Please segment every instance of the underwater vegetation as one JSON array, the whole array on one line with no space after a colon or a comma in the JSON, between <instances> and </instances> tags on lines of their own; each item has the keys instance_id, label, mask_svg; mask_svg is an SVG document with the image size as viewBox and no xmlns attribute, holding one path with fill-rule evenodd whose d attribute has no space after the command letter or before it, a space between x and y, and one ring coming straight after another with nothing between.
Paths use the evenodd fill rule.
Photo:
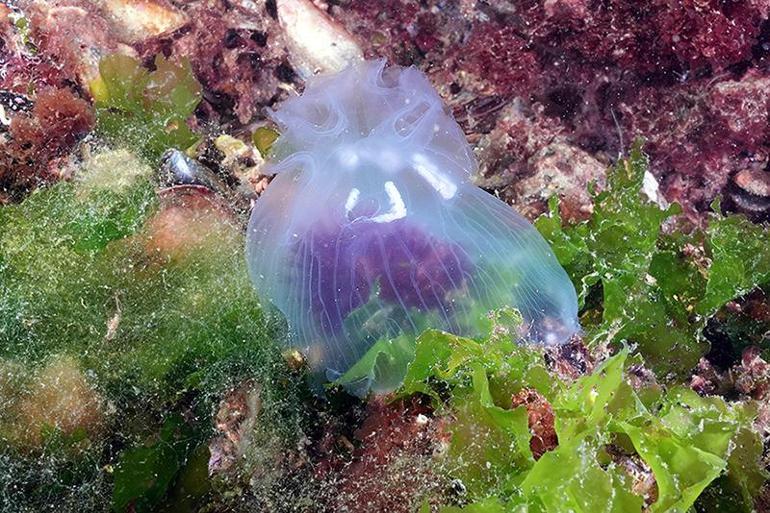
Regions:
<instances>
[{"instance_id":1,"label":"underwater vegetation","mask_svg":"<svg viewBox=\"0 0 770 513\"><path fill-rule=\"evenodd\" d=\"M300 97L285 101L271 114L282 134L273 146L275 179L253 208L247 238L249 268L259 294L279 308L288 319L292 345L306 354L310 365L331 379L344 375L373 345L415 336L429 327L471 337L480 335L488 311L508 305L517 308L523 314L522 338L545 344L562 344L578 331L576 295L571 283L538 232L505 204L470 183L476 164L464 135L424 76L413 68L385 67L384 61L365 62L333 76L314 79ZM345 382L365 393L373 376L346 375ZM383 376L387 383L375 383L375 391L387 391L398 378Z\"/></svg>"},{"instance_id":2,"label":"underwater vegetation","mask_svg":"<svg viewBox=\"0 0 770 513\"><path fill-rule=\"evenodd\" d=\"M609 163L638 136L643 136L653 172L667 200L679 202L687 215L700 220L717 194L725 197L724 208L766 219L770 208L766 177L768 140L767 66L770 37L767 3L763 0L741 2L645 0L542 0L527 2L453 3L392 0L352 2L331 11L334 18L359 42L366 56L383 56L400 65L414 65L427 73L480 153L480 185L496 191L529 218L546 211L548 197L558 193L565 217L583 217L592 200L582 193L586 180L602 180ZM739 173L748 181L734 180Z\"/></svg>"},{"instance_id":3,"label":"underwater vegetation","mask_svg":"<svg viewBox=\"0 0 770 513\"><path fill-rule=\"evenodd\" d=\"M767 87L768 13L766 2L570 1L500 2L330 2L323 11L309 0L271 2L20 0L0 7L0 512L395 512L402 513L618 511L711 513L769 511L768 455L770 444L770 262L768 258ZM251 201L271 198L267 222L284 228L289 222L324 225L273 248L287 273L304 272L292 257L304 249L319 256L308 275L339 267L336 241L348 256L341 261L353 284L317 282L310 312L335 313L328 303L347 294L340 317L322 315L320 328L336 334L354 325L359 343L333 347L347 358L322 395L307 385L323 353L287 351L298 339L255 286L246 253L245 217ZM478 228L523 234L545 250L571 305L569 321L579 318L582 333L559 345L521 344L522 336L554 332L501 283L513 283L509 255L526 255L515 245L482 269L497 278L476 286L498 297L478 299L470 286L482 266L476 252L498 240ZM305 84L309 70L335 57L331 36L349 51L424 71L387 68L362 90L384 95L355 96L354 80L327 78ZM324 136L313 123L354 120L356 128L387 114L399 123L378 146L355 133ZM429 155L418 174L394 171L388 189L381 145ZM495 203L505 224L515 213L470 184L479 184L532 220L540 236L523 220L504 230L486 207ZM323 22L321 37L287 26L287 9ZM399 118L385 104L406 94L400 83L415 87L415 99ZM447 219L474 222L466 237L444 231ZM280 192L290 182L298 191L312 179L315 190L296 201ZM396 190L408 215L383 224L370 221L399 211ZM363 183L345 182L346 166L368 172ZM262 117L262 108L274 106L277 128ZM422 130L433 117L450 133ZM479 205L478 215L469 215L464 196ZM362 383L390 393L363 395ZM427 149L436 138L448 142L439 152ZM439 180L426 163L451 172ZM395 304L409 313L386 319ZM432 212L409 219L419 205ZM278 167L263 167L271 154Z\"/></svg>"},{"instance_id":4,"label":"underwater vegetation","mask_svg":"<svg viewBox=\"0 0 770 513\"><path fill-rule=\"evenodd\" d=\"M509 2L454 2L390 0L343 2L321 11L349 46L352 40L368 58L386 57L394 64L415 66L427 74L479 153L479 184L499 195L529 219L543 212L553 191L561 197L564 216L580 216L592 202L583 192L586 180L601 179L609 163L638 135L644 136L652 170L668 200L680 202L688 215L698 218L709 212L709 204L718 194L725 196L724 207L766 219L770 203L763 170L767 165L767 61L770 26L765 0L740 2L644 0L640 1L538 0L516 8ZM176 1L152 0L139 4L118 0L95 3L79 0L20 0L0 10L0 37L3 41L3 70L0 87L31 99L46 87L63 88L87 101L89 84L98 74L98 57L119 52L149 63L160 53L179 63L186 58L205 92L195 116L200 123L222 124L226 132L263 119L262 110L304 87L296 62L303 61L290 46L280 12L297 4L314 6L309 0L280 2ZM61 165L55 158L30 161L25 176L55 173ZM0 171L15 188L26 189L38 182L16 175L22 171L11 166Z\"/></svg>"},{"instance_id":5,"label":"underwater vegetation","mask_svg":"<svg viewBox=\"0 0 770 513\"><path fill-rule=\"evenodd\" d=\"M485 513L515 511L547 512L580 511L634 512L647 511L688 511L708 485L721 475L725 476L716 495L734 511L753 511L753 498L767 476L761 465L761 442L750 426L756 412L752 403L727 404L722 398L705 398L684 387L662 388L654 382L629 382L628 373L642 360L630 356L627 346L595 368L591 375L565 382L548 373L540 353L513 343L508 333L477 342L431 331L418 338L415 364L411 366L402 392L419 391L433 396L441 408L451 408L452 416L445 429L452 435L441 463L449 474L463 484L463 507L443 507L442 513L462 511ZM441 386L450 386L448 404L439 400Z\"/></svg>"},{"instance_id":6,"label":"underwater vegetation","mask_svg":"<svg viewBox=\"0 0 770 513\"><path fill-rule=\"evenodd\" d=\"M65 159L71 148L91 130L95 121L91 105L68 90L51 88L38 92L35 104L25 103L28 109L12 117L7 129L10 139L6 140L0 153L0 180L3 190L0 200L4 201L18 192L39 184L58 181L64 173L51 164L60 160ZM26 96L14 96L24 100Z\"/></svg>"},{"instance_id":7,"label":"underwater vegetation","mask_svg":"<svg viewBox=\"0 0 770 513\"><path fill-rule=\"evenodd\" d=\"M107 138L133 148L142 156L156 161L167 148L186 149L199 139L186 123L200 101L202 92L200 85L191 72L189 62L173 62L160 54L154 59L154 71L149 71L135 58L119 54L112 54L99 61L99 75L90 85L96 111L96 131Z\"/></svg>"},{"instance_id":8,"label":"underwater vegetation","mask_svg":"<svg viewBox=\"0 0 770 513\"><path fill-rule=\"evenodd\" d=\"M205 511L207 507L238 511L356 511L360 502L395 511L562 511L566 508L609 511L724 511L752 511L765 479L762 437L754 426L765 402L763 393L742 387L732 402L720 396L701 396L682 384L668 383L666 372L689 373L692 359L706 350L703 337L647 339L629 330L609 357L598 312L612 320L602 303L620 310L646 306L637 295L604 296L593 290L604 282L585 279L600 262L625 279L628 291L655 285L671 291L677 276L627 264L648 252L661 252L684 265L692 253L674 251L675 243L709 241L704 250L712 262L695 302L706 318L731 299L768 280L761 246L768 231L737 216L715 216L706 236L660 234L668 214L638 192L647 162L638 148L611 171L608 189L596 197L595 218L576 226L561 225L555 213L536 222L581 292L583 323L595 354L576 343L548 348L519 344L523 318L516 309L502 308L488 314L475 339L429 330L410 339L410 361L403 380L389 382L396 392L369 412L332 390L326 407L306 391L302 376L280 357L278 342L289 339L284 326L271 320L256 300L243 255L245 240L224 203L195 188L153 189L151 167L125 150L101 150L69 181L36 191L20 204L2 208L0 315L2 350L0 441L2 505L6 511L43 511L52 503L61 511ZM596 244L603 229L617 230L630 222L644 222L648 230L628 230L624 245ZM679 326L675 310L668 306L657 313L668 326ZM374 373L389 369L365 357L354 365ZM397 345L379 346L379 358L387 363ZM581 241L594 250L595 259L571 248ZM686 332L693 333L703 323L692 318ZM647 359L662 380L645 368Z\"/></svg>"},{"instance_id":9,"label":"underwater vegetation","mask_svg":"<svg viewBox=\"0 0 770 513\"><path fill-rule=\"evenodd\" d=\"M703 332L709 318L727 303L770 281L770 256L765 249L770 240L767 227L753 224L743 216L723 216L717 201L706 227L685 232L676 229L676 215L682 211L676 203L664 209L641 193L648 161L637 143L627 159L619 162L609 176L606 191L595 194L593 214L588 220L564 227L555 201L551 201L551 213L536 220L536 226L551 244L560 262L564 265L578 290L582 308L581 320L589 340L609 342L625 340L634 342L647 361L662 375L688 373L708 348Z\"/></svg>"},{"instance_id":10,"label":"underwater vegetation","mask_svg":"<svg viewBox=\"0 0 770 513\"><path fill-rule=\"evenodd\" d=\"M243 236L227 209L210 196L172 189L162 194L155 193L150 166L124 149L96 152L73 180L38 190L21 203L0 210L0 359L3 409L0 418L0 451L4 462L0 473L1 511L103 511L112 506L115 510L154 511L185 472L197 473L189 464L200 465L205 485L207 457L193 457L204 452L211 428L211 409L220 395L244 376L260 377L264 416L293 394L273 339L280 330L265 318L251 288L242 254ZM296 407L281 406L288 419L300 410ZM273 390L283 391L272 401Z\"/></svg>"}]
</instances>

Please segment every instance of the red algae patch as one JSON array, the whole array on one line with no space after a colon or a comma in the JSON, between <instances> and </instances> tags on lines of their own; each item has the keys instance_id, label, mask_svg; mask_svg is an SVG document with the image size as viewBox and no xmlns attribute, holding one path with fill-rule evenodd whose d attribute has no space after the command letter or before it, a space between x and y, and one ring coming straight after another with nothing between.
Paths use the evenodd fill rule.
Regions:
<instances>
[{"instance_id":1,"label":"red algae patch","mask_svg":"<svg viewBox=\"0 0 770 513\"><path fill-rule=\"evenodd\" d=\"M11 190L20 190L60 178L62 173L56 166L56 159L65 156L80 139L93 127L94 117L89 103L67 89L50 88L40 92L36 97L34 109L28 114L14 116L9 126L9 137L4 141L0 138L0 184Z\"/></svg>"}]
</instances>

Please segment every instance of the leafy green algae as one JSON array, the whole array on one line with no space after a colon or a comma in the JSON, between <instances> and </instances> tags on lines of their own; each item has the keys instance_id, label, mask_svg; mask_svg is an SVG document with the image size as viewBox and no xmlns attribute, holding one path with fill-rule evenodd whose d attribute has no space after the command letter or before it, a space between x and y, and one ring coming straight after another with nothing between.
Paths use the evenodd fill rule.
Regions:
<instances>
[{"instance_id":1,"label":"leafy green algae","mask_svg":"<svg viewBox=\"0 0 770 513\"><path fill-rule=\"evenodd\" d=\"M765 226L753 224L742 216L720 216L710 223L706 233L708 247L712 261L709 271L709 278L703 298L698 305L698 310L705 315L712 314L727 302L749 292L758 285L770 283L770 230ZM719 204L714 206L718 210Z\"/></svg>"},{"instance_id":2,"label":"leafy green algae","mask_svg":"<svg viewBox=\"0 0 770 513\"><path fill-rule=\"evenodd\" d=\"M640 195L648 161L637 144L629 156L610 170L607 190L595 196L594 215L586 222L564 227L554 199L549 213L535 223L550 243L578 289L583 313L581 319L590 343L614 342L619 351L589 375L567 384L545 370L539 350L490 335L490 339L470 340L430 331L418 338L415 358L410 366L402 390L404 394L418 392L431 395L439 408L450 413L452 438L444 464L449 475L460 480L467 491L465 507L446 507L442 511L468 511L474 513L592 511L621 512L687 512L697 504L698 511L753 511L754 499L768 476L761 462L762 442L752 425L757 413L753 401L729 403L720 397L702 397L686 387L673 385L667 390L654 384L633 388L627 376L628 368L645 360L663 377L687 377L708 346L702 333L708 319L725 304L770 280L767 252L770 231L739 216L712 215L705 231L680 232L663 228L680 211L676 205L663 209ZM558 445L536 461L528 444L531 436L525 407L511 408L511 396L524 388L538 391L553 408ZM636 494L633 479L617 457L618 447L626 457L637 458L654 473L655 485L645 498ZM625 342L633 343L639 354L632 357Z\"/></svg>"},{"instance_id":3,"label":"leafy green algae","mask_svg":"<svg viewBox=\"0 0 770 513\"><path fill-rule=\"evenodd\" d=\"M408 374L402 393L419 391L433 395L439 409L448 408L452 438L443 462L446 472L463 483L470 504L465 508L447 507L441 511L498 512L642 512L645 499L634 492L632 477L611 454L610 447L619 447L651 468L657 484L655 497L647 497L652 512L687 512L705 489L726 471L727 486L741 499L733 503L738 510L751 511L753 497L766 477L760 462L762 451L758 436L750 427L756 413L750 403L730 404L718 397L704 398L683 387L673 387L669 391L633 389L625 376L631 361L626 347L600 365L593 373L568 384L544 371L540 349L517 345L510 339L492 339L479 342L439 332L427 332L417 340L417 357ZM536 460L531 451L526 407L510 408L511 393L525 388L539 391L553 407L558 445ZM449 386L448 400L442 401L435 391ZM736 469L736 456L744 466Z\"/></svg>"},{"instance_id":4,"label":"leafy green algae","mask_svg":"<svg viewBox=\"0 0 770 513\"><path fill-rule=\"evenodd\" d=\"M116 144L136 150L142 156L155 162L167 148L186 149L199 139L188 126L187 121L202 98L202 88L193 75L189 62L185 60L178 63L171 61L160 55L154 60L154 70L148 70L135 58L118 53L102 58L99 63L99 77L90 84L96 110L97 132Z\"/></svg>"},{"instance_id":5,"label":"leafy green algae","mask_svg":"<svg viewBox=\"0 0 770 513\"><path fill-rule=\"evenodd\" d=\"M550 214L537 219L536 226L551 244L558 258L574 282L583 303L581 322L590 341L628 341L637 344L645 358L662 376L669 373L682 377L688 374L708 347L702 333L708 318L726 303L770 281L770 257L765 249L770 241L770 230L763 226L754 225L741 216L712 215L705 231L680 232L662 229L680 210L676 204L664 210L641 194L642 184L648 161L637 142L628 157L609 171L607 189L595 196L594 212L589 220L575 225L563 226L556 199L550 202ZM705 247L705 255L699 248Z\"/></svg>"}]
</instances>

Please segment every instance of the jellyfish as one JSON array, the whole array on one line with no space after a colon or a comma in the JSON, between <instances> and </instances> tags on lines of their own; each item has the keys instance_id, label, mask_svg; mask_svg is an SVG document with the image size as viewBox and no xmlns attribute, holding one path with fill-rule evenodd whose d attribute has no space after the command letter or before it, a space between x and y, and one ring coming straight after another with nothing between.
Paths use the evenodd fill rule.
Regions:
<instances>
[{"instance_id":1,"label":"jellyfish","mask_svg":"<svg viewBox=\"0 0 770 513\"><path fill-rule=\"evenodd\" d=\"M412 67L386 66L384 60L360 62L339 73L312 78L302 95L288 99L268 113L282 134L273 146L269 171L276 176L252 210L247 237L247 257L250 275L260 297L275 306L286 318L289 328L288 345L304 354L313 372L331 379L346 373L376 344L401 337L415 337L427 329L438 329L467 337L483 336L479 315L504 307L516 307L523 319L518 336L523 343L562 344L578 331L576 290L538 230L506 204L473 184L477 163L463 132L424 74ZM363 376L359 395L372 388L371 377ZM399 380L387 379L389 389Z\"/></svg>"}]
</instances>

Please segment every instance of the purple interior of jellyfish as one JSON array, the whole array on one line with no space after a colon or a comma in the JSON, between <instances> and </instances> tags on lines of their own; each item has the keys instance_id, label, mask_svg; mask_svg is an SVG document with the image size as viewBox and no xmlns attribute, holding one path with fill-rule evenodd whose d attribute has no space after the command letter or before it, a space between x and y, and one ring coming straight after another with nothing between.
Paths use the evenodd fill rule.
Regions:
<instances>
[{"instance_id":1,"label":"purple interior of jellyfish","mask_svg":"<svg viewBox=\"0 0 770 513\"><path fill-rule=\"evenodd\" d=\"M405 218L385 224L366 221L337 225L333 232L313 232L297 246L298 253L310 254L310 262L297 258L298 272L309 274L309 287L313 315L326 336L338 336L348 315L369 301L373 293L382 301L397 305L401 310L437 311L449 325L453 325L453 306L452 292L459 291L473 272L473 265L462 249L456 244L439 240L411 224Z\"/></svg>"}]
</instances>

